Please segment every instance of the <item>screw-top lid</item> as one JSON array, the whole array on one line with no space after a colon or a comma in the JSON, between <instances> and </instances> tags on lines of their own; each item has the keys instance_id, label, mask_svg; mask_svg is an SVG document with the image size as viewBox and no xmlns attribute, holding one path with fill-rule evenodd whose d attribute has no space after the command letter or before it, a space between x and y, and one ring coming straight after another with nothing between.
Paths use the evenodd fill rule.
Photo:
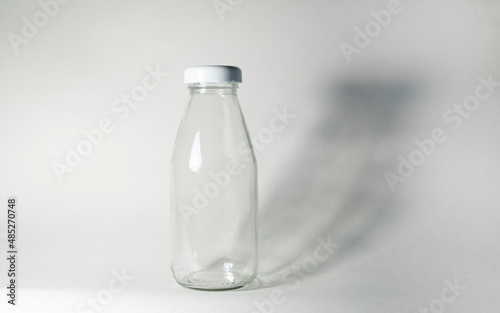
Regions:
<instances>
[{"instance_id":1,"label":"screw-top lid","mask_svg":"<svg viewBox=\"0 0 500 313\"><path fill-rule=\"evenodd\" d=\"M201 66L196 66L190 67L185 69L184 74L184 84L197 83L218 83L235 82L242 83L242 73L240 68L234 66L214 65L205 65Z\"/></svg>"}]
</instances>

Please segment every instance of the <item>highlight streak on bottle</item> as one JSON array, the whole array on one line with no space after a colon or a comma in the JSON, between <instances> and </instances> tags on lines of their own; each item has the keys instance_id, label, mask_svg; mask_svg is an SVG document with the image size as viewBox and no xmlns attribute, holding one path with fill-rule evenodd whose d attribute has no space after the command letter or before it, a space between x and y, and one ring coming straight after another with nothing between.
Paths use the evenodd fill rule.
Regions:
<instances>
[{"instance_id":1,"label":"highlight streak on bottle","mask_svg":"<svg viewBox=\"0 0 500 313\"><path fill-rule=\"evenodd\" d=\"M198 131L195 136L193 144L191 150L189 165L190 169L195 172L198 172L201 166L202 162L202 157L200 145L200 132Z\"/></svg>"}]
</instances>

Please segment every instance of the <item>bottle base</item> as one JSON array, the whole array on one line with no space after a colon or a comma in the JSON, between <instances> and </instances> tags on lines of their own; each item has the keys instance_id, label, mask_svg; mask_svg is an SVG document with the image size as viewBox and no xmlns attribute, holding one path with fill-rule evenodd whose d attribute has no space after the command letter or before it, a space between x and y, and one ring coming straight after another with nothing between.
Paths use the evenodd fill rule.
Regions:
<instances>
[{"instance_id":1,"label":"bottle base","mask_svg":"<svg viewBox=\"0 0 500 313\"><path fill-rule=\"evenodd\" d=\"M200 290L211 291L221 291L232 290L244 287L252 283L256 277L255 275L251 276L236 272L220 271L207 271L205 270L192 273L177 280L178 283L184 287Z\"/></svg>"}]
</instances>

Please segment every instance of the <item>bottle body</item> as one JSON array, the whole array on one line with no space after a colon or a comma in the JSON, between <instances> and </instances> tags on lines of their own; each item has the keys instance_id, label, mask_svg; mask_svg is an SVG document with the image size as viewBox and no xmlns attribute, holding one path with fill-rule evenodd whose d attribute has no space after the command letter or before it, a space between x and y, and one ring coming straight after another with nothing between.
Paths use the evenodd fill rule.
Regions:
<instances>
[{"instance_id":1,"label":"bottle body","mask_svg":"<svg viewBox=\"0 0 500 313\"><path fill-rule=\"evenodd\" d=\"M183 286L200 289L217 290L238 288L251 283L257 275L257 169L256 160L236 94L237 83L197 83L189 85L190 99L182 120L177 137L171 164L171 225L172 255L171 270L176 281Z\"/></svg>"}]
</instances>

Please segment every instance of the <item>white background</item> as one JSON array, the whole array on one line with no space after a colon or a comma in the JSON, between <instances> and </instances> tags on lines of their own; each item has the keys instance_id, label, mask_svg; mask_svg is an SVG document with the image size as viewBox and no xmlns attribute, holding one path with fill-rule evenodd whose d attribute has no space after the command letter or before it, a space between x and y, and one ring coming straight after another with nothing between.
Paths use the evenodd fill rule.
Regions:
<instances>
[{"instance_id":1,"label":"white background","mask_svg":"<svg viewBox=\"0 0 500 313\"><path fill-rule=\"evenodd\" d=\"M500 182L500 86L459 124L444 120L443 115L475 92L480 76L500 82L500 5L495 0L429 1L400 1L399 10L348 62L340 43L354 45L355 30L375 20L370 11L387 10L388 1L261 1L232 1L231 9L219 14L212 0L170 1L88 1L74 0L62 5L45 21L38 1L2 0L0 4L0 279L2 290L7 293L6 230L7 198L14 195L18 200L19 287L17 307L7 306L7 296L0 296L2 312L79 312L95 312L85 305L90 298L101 298L101 312L259 312L292 312L414 312L433 305L429 312L499 312L500 304L499 186ZM258 141L278 109L294 115L289 124L258 149L260 204L260 280L245 290L225 292L202 292L183 289L174 282L169 269L169 163L177 129L188 95L182 79L184 67L201 64L231 64L243 69L240 99L250 132ZM66 145L74 149L85 138L81 131L94 129L107 117L115 127L60 183L53 169L54 161L65 165ZM415 140L427 139L439 127L447 137L392 192L383 173L398 174L399 158L418 154ZM112 108L112 103L141 84L149 66L170 74L123 120ZM132 277L123 290L106 299L108 284L123 268ZM12 33L22 37L23 26L35 16L40 17L38 32L18 45L12 43ZM337 245L326 261L312 260L319 240L329 238ZM466 286L454 296L445 281ZM454 299L447 304L440 300L443 294Z\"/></svg>"}]
</instances>

